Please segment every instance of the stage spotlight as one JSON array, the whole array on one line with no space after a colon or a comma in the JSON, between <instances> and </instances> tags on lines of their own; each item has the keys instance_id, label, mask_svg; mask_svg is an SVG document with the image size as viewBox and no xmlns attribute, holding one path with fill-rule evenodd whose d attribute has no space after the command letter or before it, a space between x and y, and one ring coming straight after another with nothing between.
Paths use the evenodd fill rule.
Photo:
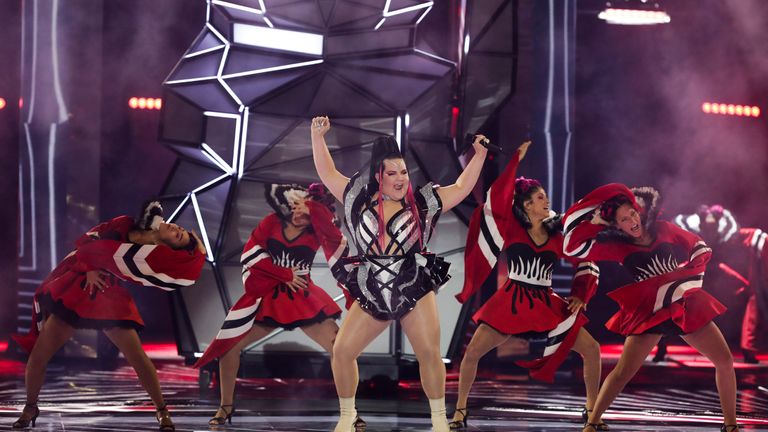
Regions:
<instances>
[{"instance_id":1,"label":"stage spotlight","mask_svg":"<svg viewBox=\"0 0 768 432\"><path fill-rule=\"evenodd\" d=\"M0 110L4 109L7 105L7 103L5 99L4 98L0 98Z\"/></svg>"},{"instance_id":2,"label":"stage spotlight","mask_svg":"<svg viewBox=\"0 0 768 432\"><path fill-rule=\"evenodd\" d=\"M614 8L610 2L606 3L606 8L598 14L598 18L603 20L610 24L623 25L648 25L665 24L671 22L671 17L663 9L658 2L651 2L644 0L636 2L627 2L623 4L621 8Z\"/></svg>"},{"instance_id":3,"label":"stage spotlight","mask_svg":"<svg viewBox=\"0 0 768 432\"><path fill-rule=\"evenodd\" d=\"M761 110L758 106L754 106L735 104L731 104L708 102L704 102L701 106L702 112L709 114L717 114L722 115L754 117L756 118L760 116Z\"/></svg>"},{"instance_id":4,"label":"stage spotlight","mask_svg":"<svg viewBox=\"0 0 768 432\"><path fill-rule=\"evenodd\" d=\"M162 99L158 98L131 97L128 102L130 109L139 109L160 110L162 107Z\"/></svg>"}]
</instances>

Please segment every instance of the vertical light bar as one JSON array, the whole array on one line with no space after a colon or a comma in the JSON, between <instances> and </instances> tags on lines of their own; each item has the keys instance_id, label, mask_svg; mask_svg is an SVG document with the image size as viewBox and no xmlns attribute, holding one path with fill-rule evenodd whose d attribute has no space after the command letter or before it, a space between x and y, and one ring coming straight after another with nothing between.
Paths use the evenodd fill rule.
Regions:
<instances>
[{"instance_id":1,"label":"vertical light bar","mask_svg":"<svg viewBox=\"0 0 768 432\"><path fill-rule=\"evenodd\" d=\"M57 124L52 122L49 133L48 160L48 176L49 210L50 251L51 255L51 270L57 265L56 246L56 237L55 204L55 183L54 178L55 174L54 167L54 160L56 141L56 134Z\"/></svg>"},{"instance_id":2,"label":"vertical light bar","mask_svg":"<svg viewBox=\"0 0 768 432\"><path fill-rule=\"evenodd\" d=\"M553 104L554 80L554 52L555 48L554 37L554 5L553 0L549 0L549 60L548 69L547 92L545 119L545 126L544 131L546 144L547 158L547 190L550 195L554 194L553 187L554 166L551 134L551 124Z\"/></svg>"},{"instance_id":3,"label":"vertical light bar","mask_svg":"<svg viewBox=\"0 0 768 432\"><path fill-rule=\"evenodd\" d=\"M60 83L58 54L57 29L59 4L59 0L54 0L52 7L52 29L51 34L52 56L52 65L54 78L53 82L54 86L54 92L56 97L58 109L58 122L62 123L68 120L68 114L63 97Z\"/></svg>"},{"instance_id":4,"label":"vertical light bar","mask_svg":"<svg viewBox=\"0 0 768 432\"><path fill-rule=\"evenodd\" d=\"M399 149L402 149L402 119L400 115L398 115L396 120L395 131L395 138L398 145Z\"/></svg>"},{"instance_id":5,"label":"vertical light bar","mask_svg":"<svg viewBox=\"0 0 768 432\"><path fill-rule=\"evenodd\" d=\"M560 211L564 212L567 208L568 177L569 171L569 158L572 136L570 121L570 98L569 87L570 83L569 78L569 40L570 32L569 28L570 6L570 0L565 0L565 4L563 16L564 17L563 24L564 74L565 122L565 126L566 138L562 181L561 204Z\"/></svg>"},{"instance_id":6,"label":"vertical light bar","mask_svg":"<svg viewBox=\"0 0 768 432\"><path fill-rule=\"evenodd\" d=\"M239 128L240 130L240 146L238 154L238 179L242 178L244 169L245 151L247 143L247 139L249 116L249 108L245 107L242 113L241 121L238 122L243 126Z\"/></svg>"},{"instance_id":7,"label":"vertical light bar","mask_svg":"<svg viewBox=\"0 0 768 432\"><path fill-rule=\"evenodd\" d=\"M195 214L197 220L201 231L201 236L205 245L207 253L206 259L211 262L215 261L214 260L213 251L210 245L209 240L199 207L195 192L190 195L192 201L193 207Z\"/></svg>"}]
</instances>

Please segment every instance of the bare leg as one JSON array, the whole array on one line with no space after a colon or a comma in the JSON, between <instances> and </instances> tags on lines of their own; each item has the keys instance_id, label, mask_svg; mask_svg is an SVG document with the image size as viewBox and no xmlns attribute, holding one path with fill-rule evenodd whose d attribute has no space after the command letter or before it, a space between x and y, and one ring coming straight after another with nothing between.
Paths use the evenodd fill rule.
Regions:
<instances>
[{"instance_id":1,"label":"bare leg","mask_svg":"<svg viewBox=\"0 0 768 432\"><path fill-rule=\"evenodd\" d=\"M583 358L584 380L586 392L586 405L587 410L592 410L598 395L601 372L601 366L600 347L597 342L585 328L580 329L572 350L578 353Z\"/></svg>"},{"instance_id":2,"label":"bare leg","mask_svg":"<svg viewBox=\"0 0 768 432\"><path fill-rule=\"evenodd\" d=\"M478 364L481 358L493 349L510 339L509 335L502 334L486 324L481 323L476 330L466 350L460 366L459 385L459 390L456 408L466 409L469 395L472 386L476 378ZM462 413L454 412L453 421L461 421L464 417Z\"/></svg>"},{"instance_id":3,"label":"bare leg","mask_svg":"<svg viewBox=\"0 0 768 432\"><path fill-rule=\"evenodd\" d=\"M388 326L390 322L377 320L362 310L356 301L346 315L333 344L331 361L335 384L340 401L340 419L334 430L346 432L352 431L357 415L354 403L354 398L359 380L357 364L357 359L361 352Z\"/></svg>"},{"instance_id":4,"label":"bare leg","mask_svg":"<svg viewBox=\"0 0 768 432\"><path fill-rule=\"evenodd\" d=\"M446 372L440 350L440 326L436 302L435 292L430 292L417 302L416 306L400 321L404 332L412 345L419 364L420 378L424 391L430 402L432 422L434 431L448 430L448 425L445 413L445 382Z\"/></svg>"},{"instance_id":5,"label":"bare leg","mask_svg":"<svg viewBox=\"0 0 768 432\"><path fill-rule=\"evenodd\" d=\"M150 397L157 408L161 408L165 405L156 370L153 364L144 351L137 333L135 329L117 328L112 328L103 331L107 336L117 347L123 354L128 362L136 372L140 383Z\"/></svg>"},{"instance_id":6,"label":"bare leg","mask_svg":"<svg viewBox=\"0 0 768 432\"><path fill-rule=\"evenodd\" d=\"M320 345L323 349L332 355L334 341L339 330L339 328L334 319L329 318L319 323L307 326L301 328L304 333L314 341Z\"/></svg>"},{"instance_id":7,"label":"bare leg","mask_svg":"<svg viewBox=\"0 0 768 432\"><path fill-rule=\"evenodd\" d=\"M355 396L358 383L357 359L361 352L382 332L389 326L390 322L377 320L360 308L356 301L349 310L345 317L334 342L332 352L332 367L337 394L341 398L349 398Z\"/></svg>"},{"instance_id":8,"label":"bare leg","mask_svg":"<svg viewBox=\"0 0 768 432\"><path fill-rule=\"evenodd\" d=\"M626 338L621 356L616 366L609 374L600 389L592 411L589 416L588 423L599 423L602 415L625 386L631 379L642 365L646 357L661 338L661 334L642 334L638 335L631 335Z\"/></svg>"},{"instance_id":9,"label":"bare leg","mask_svg":"<svg viewBox=\"0 0 768 432\"><path fill-rule=\"evenodd\" d=\"M44 381L46 368L48 363L54 354L70 339L73 334L75 329L64 321L54 315L46 320L43 328L30 354L26 365L25 374L25 379L28 404L36 404L38 400L39 394Z\"/></svg>"},{"instance_id":10,"label":"bare leg","mask_svg":"<svg viewBox=\"0 0 768 432\"><path fill-rule=\"evenodd\" d=\"M237 374L240 364L240 354L242 349L254 342L259 340L272 332L275 328L265 326L258 324L254 324L249 333L219 359L220 404L220 406L226 406L226 409L219 408L214 417L226 418L232 411L233 400Z\"/></svg>"},{"instance_id":11,"label":"bare leg","mask_svg":"<svg viewBox=\"0 0 768 432\"><path fill-rule=\"evenodd\" d=\"M724 424L729 425L737 425L736 414L736 399L737 387L732 355L726 342L719 329L714 323L710 322L694 333L682 336L683 340L709 359L714 365L716 369L716 384L724 417Z\"/></svg>"}]
</instances>

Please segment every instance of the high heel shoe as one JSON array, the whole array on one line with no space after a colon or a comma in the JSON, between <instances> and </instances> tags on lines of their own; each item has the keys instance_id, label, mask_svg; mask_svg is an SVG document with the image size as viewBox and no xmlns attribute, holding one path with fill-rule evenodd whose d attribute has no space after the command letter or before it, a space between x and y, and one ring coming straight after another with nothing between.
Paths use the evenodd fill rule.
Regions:
<instances>
[{"instance_id":1,"label":"high heel shoe","mask_svg":"<svg viewBox=\"0 0 768 432\"><path fill-rule=\"evenodd\" d=\"M722 431L720 432L738 432L739 430L739 426L738 424L728 425L723 424L720 430Z\"/></svg>"},{"instance_id":2,"label":"high heel shoe","mask_svg":"<svg viewBox=\"0 0 768 432\"><path fill-rule=\"evenodd\" d=\"M354 424L353 424L355 432L362 432L366 430L367 424L363 419L358 416L355 420Z\"/></svg>"},{"instance_id":3,"label":"high heel shoe","mask_svg":"<svg viewBox=\"0 0 768 432\"><path fill-rule=\"evenodd\" d=\"M30 427L30 423L34 428L36 420L39 415L40 411L37 404L32 404L26 403L22 411L22 414L18 420L12 424L12 429L24 429ZM28 412L28 408L30 411L34 410L32 415L28 418L24 418Z\"/></svg>"},{"instance_id":4,"label":"high heel shoe","mask_svg":"<svg viewBox=\"0 0 768 432\"><path fill-rule=\"evenodd\" d=\"M156 418L159 424L159 431L171 432L175 431L175 426L171 420L170 413L167 408L167 404L156 409Z\"/></svg>"},{"instance_id":5,"label":"high heel shoe","mask_svg":"<svg viewBox=\"0 0 768 432\"><path fill-rule=\"evenodd\" d=\"M217 411L216 415L209 420L208 425L223 425L227 423L232 424L232 417L235 412L235 407L232 405L220 405L219 410L224 412L226 416L219 416ZM231 408L227 411L227 407Z\"/></svg>"},{"instance_id":6,"label":"high heel shoe","mask_svg":"<svg viewBox=\"0 0 768 432\"><path fill-rule=\"evenodd\" d=\"M594 428L595 431L606 431L610 430L607 424L603 422L597 423L588 423L589 415L593 410L587 409L586 405L582 410L581 414L583 422L585 426L590 425Z\"/></svg>"},{"instance_id":7,"label":"high heel shoe","mask_svg":"<svg viewBox=\"0 0 768 432\"><path fill-rule=\"evenodd\" d=\"M455 408L454 418L456 412L460 413L463 416L461 420L454 420L449 423L449 428L452 430L458 430L467 429L468 414L466 406L465 408Z\"/></svg>"}]
</instances>

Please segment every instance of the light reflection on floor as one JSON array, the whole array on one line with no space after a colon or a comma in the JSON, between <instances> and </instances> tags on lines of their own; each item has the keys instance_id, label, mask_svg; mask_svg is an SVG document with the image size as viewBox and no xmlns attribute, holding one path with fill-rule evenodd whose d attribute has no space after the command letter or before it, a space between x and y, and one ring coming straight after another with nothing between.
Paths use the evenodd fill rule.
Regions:
<instances>
[{"instance_id":1,"label":"light reflection on floor","mask_svg":"<svg viewBox=\"0 0 768 432\"><path fill-rule=\"evenodd\" d=\"M138 384L133 370L124 365L113 371L100 371L85 366L51 365L41 399L42 412L34 431L143 431L156 430L153 407L147 403L147 396ZM649 364L618 399L604 419L616 430L629 431L654 430L695 432L718 430L720 422L718 397L713 385L713 371L707 368ZM470 398L470 431L579 431L583 388L576 378L581 371L576 370L558 377L558 384L550 385L527 381L518 376L481 374ZM332 431L336 421L337 403L332 381L328 379L248 379L239 381L237 409L233 424L215 430L289 432ZM418 381L399 382L396 395L380 397L373 390L358 397L358 410L368 423L368 431L430 431L428 407ZM172 360L159 361L159 376L179 432L212 430L206 424L219 402L215 390L199 390L197 371ZM738 368L740 391L738 410L745 430L768 431L768 389L761 387L768 383L768 366ZM23 362L0 359L0 431L9 429L24 402ZM450 373L447 388L448 412L452 413L457 388L456 375Z\"/></svg>"}]
</instances>

